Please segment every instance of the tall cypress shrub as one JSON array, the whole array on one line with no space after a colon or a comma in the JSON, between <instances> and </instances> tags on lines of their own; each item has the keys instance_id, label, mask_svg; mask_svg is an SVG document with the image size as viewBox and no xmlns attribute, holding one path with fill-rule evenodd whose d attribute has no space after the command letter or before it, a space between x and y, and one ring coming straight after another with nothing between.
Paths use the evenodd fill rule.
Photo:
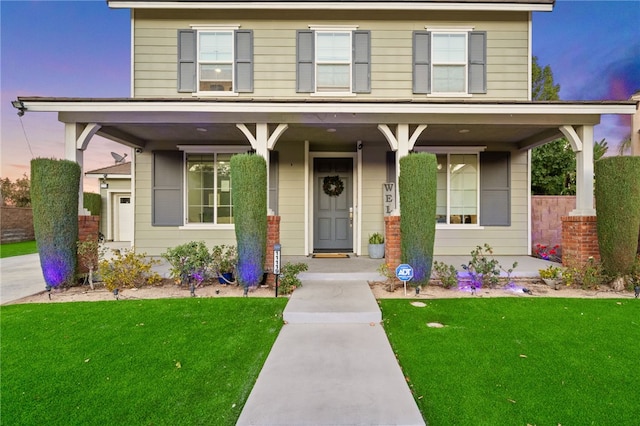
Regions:
<instances>
[{"instance_id":1,"label":"tall cypress shrub","mask_svg":"<svg viewBox=\"0 0 640 426\"><path fill-rule=\"evenodd\" d=\"M31 194L34 228L41 266L46 284L52 287L57 287L64 284L72 285L74 280L77 260L76 256L78 235L78 215L79 185L81 173L81 168L77 163L65 160L39 158L31 161Z\"/></svg>"},{"instance_id":2,"label":"tall cypress shrub","mask_svg":"<svg viewBox=\"0 0 640 426\"><path fill-rule=\"evenodd\" d=\"M428 153L415 153L402 158L400 162L399 188L401 217L400 225L401 241L401 256L403 263L407 263L412 266L414 272L413 285L427 285L430 278L433 259L436 219L436 181L437 161L435 155Z\"/></svg>"},{"instance_id":3,"label":"tall cypress shrub","mask_svg":"<svg viewBox=\"0 0 640 426\"><path fill-rule=\"evenodd\" d=\"M603 266L606 272L612 275L621 276L629 273L633 265L638 247L638 236L640 229L640 157L625 157L619 156L602 158L595 163L595 193L597 217L597 231L600 255Z\"/></svg>"},{"instance_id":4,"label":"tall cypress shrub","mask_svg":"<svg viewBox=\"0 0 640 426\"><path fill-rule=\"evenodd\" d=\"M239 154L231 157L231 171L232 197L234 209L234 220L238 254L237 279L246 287L258 285L263 277L266 253L267 231L267 168L265 158L254 154Z\"/></svg>"}]
</instances>

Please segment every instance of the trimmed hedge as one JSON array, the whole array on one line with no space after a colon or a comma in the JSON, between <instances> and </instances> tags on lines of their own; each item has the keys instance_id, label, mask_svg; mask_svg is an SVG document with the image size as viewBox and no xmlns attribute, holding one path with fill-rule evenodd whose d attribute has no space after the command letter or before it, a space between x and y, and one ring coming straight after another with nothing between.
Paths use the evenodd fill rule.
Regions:
<instances>
[{"instance_id":1,"label":"trimmed hedge","mask_svg":"<svg viewBox=\"0 0 640 426\"><path fill-rule=\"evenodd\" d=\"M263 277L267 238L267 169L266 160L261 156L253 154L238 154L231 157L231 169L232 197L234 208L234 220L238 254L237 277L238 281L246 287L259 285Z\"/></svg>"},{"instance_id":2,"label":"trimmed hedge","mask_svg":"<svg viewBox=\"0 0 640 426\"><path fill-rule=\"evenodd\" d=\"M640 231L640 157L625 157L619 156L602 158L595 163L595 193L597 217L597 233L601 260L606 273L616 276L627 275L632 269L638 248L638 235Z\"/></svg>"},{"instance_id":3,"label":"trimmed hedge","mask_svg":"<svg viewBox=\"0 0 640 426\"><path fill-rule=\"evenodd\" d=\"M31 199L32 203L34 228L41 266L46 284L52 287L57 287L64 284L73 285L77 261L76 257L78 234L78 217L79 185L81 174L81 168L75 161L38 158L31 161Z\"/></svg>"},{"instance_id":4,"label":"trimmed hedge","mask_svg":"<svg viewBox=\"0 0 640 426\"><path fill-rule=\"evenodd\" d=\"M101 206L102 202L101 195L96 193L84 192L83 195L83 205L85 209L89 210L90 214L96 216L101 216Z\"/></svg>"},{"instance_id":5,"label":"trimmed hedge","mask_svg":"<svg viewBox=\"0 0 640 426\"><path fill-rule=\"evenodd\" d=\"M413 286L425 285L429 282L433 260L436 218L436 180L437 162L435 154L425 153L414 153L400 159L399 193L400 197L401 219L400 223L401 243L401 257L403 263L407 263L413 267L414 271Z\"/></svg>"}]
</instances>

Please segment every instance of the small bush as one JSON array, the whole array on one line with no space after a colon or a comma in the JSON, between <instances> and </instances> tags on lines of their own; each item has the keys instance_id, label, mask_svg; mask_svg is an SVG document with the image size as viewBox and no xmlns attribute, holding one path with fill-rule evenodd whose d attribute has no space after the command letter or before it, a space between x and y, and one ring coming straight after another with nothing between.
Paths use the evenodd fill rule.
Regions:
<instances>
[{"instance_id":1,"label":"small bush","mask_svg":"<svg viewBox=\"0 0 640 426\"><path fill-rule=\"evenodd\" d=\"M447 288L452 288L458 284L458 274L457 270L453 265L449 265L442 262L434 261L433 265L433 269L436 277L441 283L442 287Z\"/></svg>"},{"instance_id":2,"label":"small bush","mask_svg":"<svg viewBox=\"0 0 640 426\"><path fill-rule=\"evenodd\" d=\"M500 275L500 266L498 261L492 257L493 251L491 247L485 243L484 246L477 246L471 253L472 258L466 265L462 265L463 269L467 271L472 282L477 288L489 286L490 288L494 288L499 283Z\"/></svg>"},{"instance_id":3,"label":"small bush","mask_svg":"<svg viewBox=\"0 0 640 426\"><path fill-rule=\"evenodd\" d=\"M157 260L147 258L145 253L137 254L134 249L129 250L124 249L122 250L113 250L114 256L112 260L105 259L100 261L99 266L99 272L102 280L108 290L112 291L116 289L133 288L138 288L147 285L152 285L161 281L161 276L152 270L152 266L161 263Z\"/></svg>"},{"instance_id":4,"label":"small bush","mask_svg":"<svg viewBox=\"0 0 640 426\"><path fill-rule=\"evenodd\" d=\"M372 234L369 237L369 244L383 244L384 242L384 236L380 233L377 232Z\"/></svg>"},{"instance_id":5,"label":"small bush","mask_svg":"<svg viewBox=\"0 0 640 426\"><path fill-rule=\"evenodd\" d=\"M308 270L308 265L302 262L298 263L293 263L287 262L281 267L278 279L278 291L282 294L288 294L292 293L294 289L302 286L302 281L296 276L301 272Z\"/></svg>"},{"instance_id":6,"label":"small bush","mask_svg":"<svg viewBox=\"0 0 640 426\"><path fill-rule=\"evenodd\" d=\"M562 270L562 278L564 283L569 286L579 287L583 289L596 289L600 286L609 282L611 278L605 273L601 263L590 257L586 263L581 267L567 267ZM573 262L569 262L569 264L573 264Z\"/></svg>"},{"instance_id":7,"label":"small bush","mask_svg":"<svg viewBox=\"0 0 640 426\"><path fill-rule=\"evenodd\" d=\"M205 244L204 241L186 243L169 249L161 255L171 266L170 272L171 277L182 284L187 284L193 282L199 285L204 280L208 277L212 260L212 256Z\"/></svg>"}]
</instances>

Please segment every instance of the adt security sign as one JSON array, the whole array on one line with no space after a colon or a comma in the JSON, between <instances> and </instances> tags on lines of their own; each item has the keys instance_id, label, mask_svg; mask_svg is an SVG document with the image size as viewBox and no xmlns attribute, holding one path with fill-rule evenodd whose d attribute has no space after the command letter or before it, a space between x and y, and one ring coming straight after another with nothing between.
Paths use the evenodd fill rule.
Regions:
<instances>
[{"instance_id":1,"label":"adt security sign","mask_svg":"<svg viewBox=\"0 0 640 426\"><path fill-rule=\"evenodd\" d=\"M396 277L400 280L406 283L408 281L412 279L414 274L413 268L408 264L400 264L396 269Z\"/></svg>"}]
</instances>

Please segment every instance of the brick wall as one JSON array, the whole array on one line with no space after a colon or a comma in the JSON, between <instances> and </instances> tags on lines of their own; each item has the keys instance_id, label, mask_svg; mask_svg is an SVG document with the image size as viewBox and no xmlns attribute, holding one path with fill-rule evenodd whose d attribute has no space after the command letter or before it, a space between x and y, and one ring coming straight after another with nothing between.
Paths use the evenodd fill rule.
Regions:
<instances>
[{"instance_id":1,"label":"brick wall","mask_svg":"<svg viewBox=\"0 0 640 426\"><path fill-rule=\"evenodd\" d=\"M35 240L32 209L29 207L22 207L2 206L0 209L0 243L31 241Z\"/></svg>"},{"instance_id":2,"label":"brick wall","mask_svg":"<svg viewBox=\"0 0 640 426\"><path fill-rule=\"evenodd\" d=\"M562 265L570 267L582 267L591 256L599 262L600 257L597 237L596 216L562 216Z\"/></svg>"},{"instance_id":3,"label":"brick wall","mask_svg":"<svg viewBox=\"0 0 640 426\"><path fill-rule=\"evenodd\" d=\"M266 284L272 287L275 285L275 277L272 273L273 269L273 248L275 244L280 242L280 216L267 216L267 239L266 256L264 268L265 271L269 271Z\"/></svg>"},{"instance_id":4,"label":"brick wall","mask_svg":"<svg viewBox=\"0 0 640 426\"><path fill-rule=\"evenodd\" d=\"M562 246L562 222L561 218L568 215L570 211L574 210L576 206L576 196L531 196L532 245L535 247L539 244L551 247L558 245Z\"/></svg>"}]
</instances>

